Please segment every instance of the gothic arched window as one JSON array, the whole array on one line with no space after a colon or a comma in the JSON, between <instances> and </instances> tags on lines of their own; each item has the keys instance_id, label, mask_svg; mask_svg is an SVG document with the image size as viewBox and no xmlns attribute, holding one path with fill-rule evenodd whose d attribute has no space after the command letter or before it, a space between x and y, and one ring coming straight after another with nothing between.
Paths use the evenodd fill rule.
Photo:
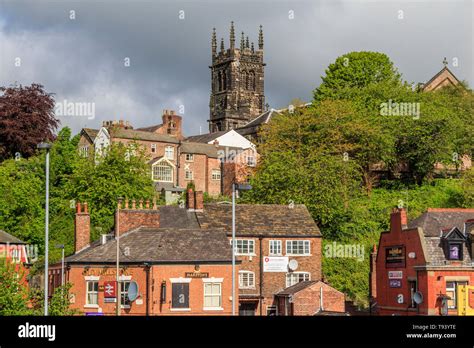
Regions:
<instances>
[{"instance_id":1,"label":"gothic arched window","mask_svg":"<svg viewBox=\"0 0 474 348\"><path fill-rule=\"evenodd\" d=\"M225 69L222 74L222 82L223 90L226 90L227 88L227 77Z\"/></svg>"},{"instance_id":2,"label":"gothic arched window","mask_svg":"<svg viewBox=\"0 0 474 348\"><path fill-rule=\"evenodd\" d=\"M243 71L242 76L242 84L245 89L247 89L247 85L248 75L247 71Z\"/></svg>"},{"instance_id":3,"label":"gothic arched window","mask_svg":"<svg viewBox=\"0 0 474 348\"><path fill-rule=\"evenodd\" d=\"M220 71L219 71L217 75L218 89L218 91L221 91L222 89L222 75Z\"/></svg>"},{"instance_id":4,"label":"gothic arched window","mask_svg":"<svg viewBox=\"0 0 474 348\"><path fill-rule=\"evenodd\" d=\"M255 80L255 75L254 71L250 71L249 76L248 87L247 89L251 90L255 90L256 85Z\"/></svg>"}]
</instances>

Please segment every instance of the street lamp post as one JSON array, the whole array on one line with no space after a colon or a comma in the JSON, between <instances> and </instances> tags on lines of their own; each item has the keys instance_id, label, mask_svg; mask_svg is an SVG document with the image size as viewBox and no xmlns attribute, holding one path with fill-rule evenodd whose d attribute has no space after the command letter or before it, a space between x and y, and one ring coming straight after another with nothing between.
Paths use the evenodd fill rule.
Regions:
<instances>
[{"instance_id":1,"label":"street lamp post","mask_svg":"<svg viewBox=\"0 0 474 348\"><path fill-rule=\"evenodd\" d=\"M234 183L232 185L232 315L235 316L235 304L236 292L235 261L235 253L236 245L235 241L236 227L235 228L236 222L236 216L235 212L236 204L236 190L243 191L249 190L252 188L251 185L247 185Z\"/></svg>"},{"instance_id":2,"label":"street lamp post","mask_svg":"<svg viewBox=\"0 0 474 348\"><path fill-rule=\"evenodd\" d=\"M46 175L45 210L45 257L44 266L45 270L44 277L44 315L47 316L48 314L48 291L49 281L48 266L49 244L49 152L52 146L48 143L42 142L37 145L38 150L46 150L46 166L45 171Z\"/></svg>"}]
</instances>

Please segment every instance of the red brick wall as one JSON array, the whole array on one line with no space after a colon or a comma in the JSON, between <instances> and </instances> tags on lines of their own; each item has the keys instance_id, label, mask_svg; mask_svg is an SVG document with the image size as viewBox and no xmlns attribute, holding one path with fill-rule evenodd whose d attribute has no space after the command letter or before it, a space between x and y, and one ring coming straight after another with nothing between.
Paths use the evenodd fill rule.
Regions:
<instances>
[{"instance_id":1,"label":"red brick wall","mask_svg":"<svg viewBox=\"0 0 474 348\"><path fill-rule=\"evenodd\" d=\"M119 209L119 235L127 232L139 227L159 227L160 221L160 215L159 210L147 209Z\"/></svg>"},{"instance_id":2,"label":"red brick wall","mask_svg":"<svg viewBox=\"0 0 474 348\"><path fill-rule=\"evenodd\" d=\"M242 261L240 268L242 270L255 272L255 289L240 289L239 294L250 295L259 294L260 288L260 250L262 250L262 258L269 255L269 240L282 240L282 256L286 256L286 240L310 240L310 256L289 256L289 260L294 259L298 261L298 268L296 272L310 272L310 280L320 280L322 275L321 268L321 238L262 238L262 249L260 249L260 242L258 238L237 237L237 239L253 239L255 242L255 256L237 256L238 259ZM262 272L263 276L262 285L262 292L263 298L261 303L257 308L257 314L260 314L260 310L265 316L267 307L274 304L274 294L282 289L286 288L286 272Z\"/></svg>"},{"instance_id":3,"label":"red brick wall","mask_svg":"<svg viewBox=\"0 0 474 348\"><path fill-rule=\"evenodd\" d=\"M171 306L172 288L170 279L184 277L186 272L192 272L196 269L194 265L155 265L151 267L149 278L149 315L228 315L232 314L231 287L231 264L205 265L200 264L200 272L209 274L209 278L224 278L221 287L222 294L221 301L223 310L204 310L203 306L204 296L204 289L203 280L198 278L192 278L190 283L189 296L190 311L172 311ZM92 266L87 271L81 266L72 266L66 275L66 279L73 284L71 291L72 299L71 308L77 309L80 313L101 311L106 315L115 315L116 303L104 303L104 290L99 290L98 299L98 306L91 308L86 307L86 276L99 276L99 289L103 286L105 281L116 281L116 269L113 265L106 268L102 266ZM138 266L121 268L120 273L126 276L130 276L132 280L138 283L141 302L134 301L129 308L122 308L121 315L146 315L146 268ZM166 302L161 305L161 285L164 280L166 284ZM54 265L50 272L60 269L60 265Z\"/></svg>"},{"instance_id":4,"label":"red brick wall","mask_svg":"<svg viewBox=\"0 0 474 348\"><path fill-rule=\"evenodd\" d=\"M320 310L321 294L321 287L323 290L323 311L345 312L345 298L344 294L331 287L326 284L320 282L312 285L296 293L293 297L293 315L313 315Z\"/></svg>"}]
</instances>

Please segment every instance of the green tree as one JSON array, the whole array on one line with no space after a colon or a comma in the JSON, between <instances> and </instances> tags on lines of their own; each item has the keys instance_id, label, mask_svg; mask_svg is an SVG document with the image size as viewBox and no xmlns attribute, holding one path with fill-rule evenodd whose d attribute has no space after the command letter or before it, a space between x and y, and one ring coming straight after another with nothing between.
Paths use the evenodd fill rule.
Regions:
<instances>
[{"instance_id":1,"label":"green tree","mask_svg":"<svg viewBox=\"0 0 474 348\"><path fill-rule=\"evenodd\" d=\"M15 315L27 315L31 312L28 306L28 300L29 298L27 289L23 283L24 273L15 269L15 265L9 262L4 259L0 259L0 315L8 316Z\"/></svg>"},{"instance_id":2,"label":"green tree","mask_svg":"<svg viewBox=\"0 0 474 348\"><path fill-rule=\"evenodd\" d=\"M341 91L355 88L359 89L383 82L389 83L393 85L397 85L401 84L401 76L387 55L377 52L361 51L363 52L351 52L343 55L337 58L334 63L331 63L325 72L326 76L322 77L323 82L314 92L314 97L315 101L320 101L326 99L339 99Z\"/></svg>"},{"instance_id":3,"label":"green tree","mask_svg":"<svg viewBox=\"0 0 474 348\"><path fill-rule=\"evenodd\" d=\"M92 158L82 158L67 185L67 196L81 202L88 202L91 216L91 223L94 227L91 232L92 239L98 238L101 232L106 233L110 231L114 224L114 214L117 204L117 199L121 197L131 199L151 199L155 194L149 166L146 161L145 156L140 147L133 144L127 147L120 143L114 143L109 147L105 156L98 159Z\"/></svg>"},{"instance_id":4,"label":"green tree","mask_svg":"<svg viewBox=\"0 0 474 348\"><path fill-rule=\"evenodd\" d=\"M470 169L464 172L462 178L462 203L464 207L469 208L473 208L474 206L474 169L470 167Z\"/></svg>"}]
</instances>

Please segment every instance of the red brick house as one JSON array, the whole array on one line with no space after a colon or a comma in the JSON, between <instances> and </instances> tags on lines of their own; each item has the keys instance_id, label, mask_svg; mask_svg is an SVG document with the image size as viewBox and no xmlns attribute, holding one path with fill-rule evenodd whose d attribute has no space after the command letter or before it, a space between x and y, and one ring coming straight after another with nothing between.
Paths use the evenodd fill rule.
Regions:
<instances>
[{"instance_id":1,"label":"red brick house","mask_svg":"<svg viewBox=\"0 0 474 348\"><path fill-rule=\"evenodd\" d=\"M115 218L115 231L94 242L90 243L90 219L86 204L79 205L76 213L75 254L66 258L66 280L72 283L72 306L84 313L95 312L115 314L115 300L106 296L104 289L116 280L116 269L117 247L115 234L120 235L120 278L126 289L131 281L137 282L140 294L139 299L132 303L127 303L125 293L122 294L125 304L121 313L133 315L228 315L232 313L231 288L231 234L232 208L230 204L203 204L203 192L190 190L187 194L186 208L173 205L161 206L148 202L125 201L119 204ZM273 315L278 313L276 294L302 281L321 283L321 234L305 206L237 204L236 209L236 284L240 300L236 302L240 315ZM53 288L58 282L60 264L51 267L50 280ZM319 293L307 291L313 298L306 299L315 308L320 303ZM337 294L334 306L337 310L344 307L344 297ZM175 300L181 296L187 305L182 308ZM324 284L325 292L340 293ZM295 310L294 315L305 314ZM210 306L207 302L220 304Z\"/></svg>"},{"instance_id":2,"label":"red brick house","mask_svg":"<svg viewBox=\"0 0 474 348\"><path fill-rule=\"evenodd\" d=\"M120 258L119 277L121 284L121 315L228 315L232 314L231 283L231 247L224 232L211 230L201 230L189 211L175 206L157 206L148 202L138 204L126 202L124 208L119 204L116 216L116 232L120 237ZM116 277L117 242L114 235L103 235L100 240L90 243L90 218L87 205L78 203L76 215L75 254L66 258L66 281L73 284L71 291L71 307L87 314L115 315L116 311L117 296ZM139 291L139 297L133 302L128 301L126 293L131 282L137 282ZM61 264L51 266L50 275L50 283L52 287L57 286ZM109 286L113 287L112 294L106 291Z\"/></svg>"},{"instance_id":3,"label":"red brick house","mask_svg":"<svg viewBox=\"0 0 474 348\"><path fill-rule=\"evenodd\" d=\"M162 124L149 127L134 129L129 123L121 121L105 121L102 128L98 130L87 128L82 129L78 147L80 153L84 156L101 156L111 143L121 143L131 147L138 146L143 150L149 162L156 191L164 194L167 202L172 203L176 201L189 183L193 183L196 190L206 192L210 195L230 194L232 182L237 181L242 182L246 180L256 165L258 157L254 145L236 132L232 131L185 138L182 133L182 117L176 114L171 110L165 110L162 119Z\"/></svg>"},{"instance_id":4,"label":"red brick house","mask_svg":"<svg viewBox=\"0 0 474 348\"><path fill-rule=\"evenodd\" d=\"M431 208L416 219L408 223L405 209L396 209L391 213L390 230L382 233L378 246L371 255L371 265L370 286L373 312L383 315L457 315L456 299L458 285L474 284L473 248L474 220L474 209L437 209ZM420 303L416 302L416 293Z\"/></svg>"}]
</instances>

